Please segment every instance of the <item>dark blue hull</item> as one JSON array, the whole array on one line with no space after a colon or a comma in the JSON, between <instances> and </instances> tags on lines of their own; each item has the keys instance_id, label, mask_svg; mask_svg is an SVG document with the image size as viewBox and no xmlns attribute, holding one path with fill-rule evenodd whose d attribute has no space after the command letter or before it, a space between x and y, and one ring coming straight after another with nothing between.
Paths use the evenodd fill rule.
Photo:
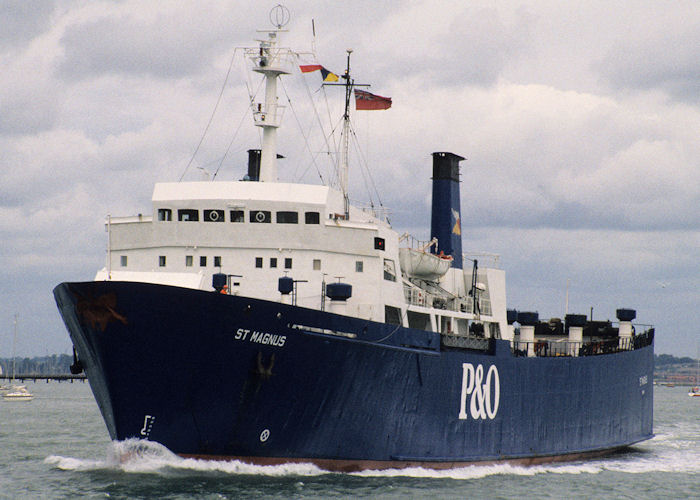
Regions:
<instances>
[{"instance_id":1,"label":"dark blue hull","mask_svg":"<svg viewBox=\"0 0 700 500\"><path fill-rule=\"evenodd\" d=\"M508 341L492 340L485 351L443 348L436 333L371 322L278 303L160 285L120 282L61 283L53 292L112 439L143 438L159 442L178 454L196 456L241 457L254 462L312 461L333 468L332 463L387 466L413 463L442 464L583 455L615 449L652 437L653 344L624 352L597 356L533 358L512 356Z\"/></svg>"}]
</instances>

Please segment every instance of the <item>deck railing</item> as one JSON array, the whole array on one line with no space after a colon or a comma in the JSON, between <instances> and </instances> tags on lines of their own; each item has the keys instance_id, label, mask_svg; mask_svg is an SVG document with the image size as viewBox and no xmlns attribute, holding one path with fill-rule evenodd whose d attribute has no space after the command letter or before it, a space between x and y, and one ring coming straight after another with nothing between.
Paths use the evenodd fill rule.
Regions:
<instances>
[{"instance_id":1,"label":"deck railing","mask_svg":"<svg viewBox=\"0 0 700 500\"><path fill-rule=\"evenodd\" d=\"M627 338L614 338L588 341L584 342L572 342L565 340L540 340L532 342L513 341L512 351L515 356L555 357L560 356L585 356L609 354L626 351L630 351L651 345L654 335L654 329L651 328L640 334Z\"/></svg>"}]
</instances>

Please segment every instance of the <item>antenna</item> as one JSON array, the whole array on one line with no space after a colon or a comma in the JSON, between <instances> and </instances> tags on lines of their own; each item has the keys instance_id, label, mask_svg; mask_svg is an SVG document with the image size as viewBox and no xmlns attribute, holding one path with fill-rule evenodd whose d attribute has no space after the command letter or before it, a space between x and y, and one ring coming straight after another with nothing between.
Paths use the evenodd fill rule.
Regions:
<instances>
[{"instance_id":1,"label":"antenna","mask_svg":"<svg viewBox=\"0 0 700 500\"><path fill-rule=\"evenodd\" d=\"M269 16L270 22L279 30L289 22L290 18L290 10L281 4L279 4L271 9Z\"/></svg>"},{"instance_id":2,"label":"antenna","mask_svg":"<svg viewBox=\"0 0 700 500\"><path fill-rule=\"evenodd\" d=\"M313 18L312 18L311 22L312 26L312 33L311 48L311 52L314 56L315 58L316 54L316 39L315 22Z\"/></svg>"}]
</instances>

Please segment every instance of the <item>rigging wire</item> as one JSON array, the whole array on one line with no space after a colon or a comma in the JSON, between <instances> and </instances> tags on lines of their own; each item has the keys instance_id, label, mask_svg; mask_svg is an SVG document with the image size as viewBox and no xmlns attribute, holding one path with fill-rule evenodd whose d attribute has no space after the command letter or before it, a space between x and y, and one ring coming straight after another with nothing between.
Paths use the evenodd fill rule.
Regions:
<instances>
[{"instance_id":1,"label":"rigging wire","mask_svg":"<svg viewBox=\"0 0 700 500\"><path fill-rule=\"evenodd\" d=\"M366 169L360 168L360 172L366 189L368 193L370 205L373 210L374 208L374 203L371 191L367 181L367 177L365 174ZM351 130L352 136L355 140L353 142L354 149L361 158L361 151L360 151L356 135L354 130L351 124ZM362 167L362 161L360 166Z\"/></svg>"},{"instance_id":2,"label":"rigging wire","mask_svg":"<svg viewBox=\"0 0 700 500\"><path fill-rule=\"evenodd\" d=\"M332 163L337 176L338 165L337 164L337 145L335 139L335 129L332 129L329 134L325 134L324 130L324 126L313 98L313 95L309 86L307 79L302 77L306 91L314 112L314 116L317 122L322 134L328 156L332 157ZM317 92L322 92L326 104L326 108L329 118L328 123L332 125L332 119L331 117L327 94L323 85L322 84ZM332 149L328 140L329 136L333 142Z\"/></svg>"},{"instance_id":3,"label":"rigging wire","mask_svg":"<svg viewBox=\"0 0 700 500\"><path fill-rule=\"evenodd\" d=\"M228 154L242 126L244 121L248 115L248 110L244 111L244 112L231 140L229 143L227 148L212 178L214 180L222 166L224 161ZM258 87L255 93L256 94L252 94L249 86L246 78L246 89L247 89L251 105L249 109L252 109L254 98L257 93L260 89L262 85L263 80L259 81Z\"/></svg>"},{"instance_id":4,"label":"rigging wire","mask_svg":"<svg viewBox=\"0 0 700 500\"><path fill-rule=\"evenodd\" d=\"M371 173L366 157L363 152L359 146L359 141L356 134L355 129L351 126L352 137L355 139L354 144L360 158L360 165L365 169L370 180L371 188L373 189L378 201L380 207L383 209L384 207L381 197ZM370 199L372 195L369 187L366 186ZM364 179L364 173L363 176Z\"/></svg>"},{"instance_id":5,"label":"rigging wire","mask_svg":"<svg viewBox=\"0 0 700 500\"><path fill-rule=\"evenodd\" d=\"M336 176L339 176L338 170L339 168L338 164L339 160L338 149L336 142L335 130L332 126L333 122L328 101L328 97L323 83L317 92L322 92L325 102L328 115L328 124L331 129L330 134L325 134L324 127L319 114L308 83L307 78L302 78L306 89L309 100L312 104L313 111L320 128L326 148L326 155L330 157ZM311 54L315 62L318 63L316 48L316 34L315 21L312 17L311 22L312 31ZM330 136L333 142L333 149L328 143L328 137ZM300 54L296 54L298 60ZM308 166L305 172L308 171Z\"/></svg>"},{"instance_id":6,"label":"rigging wire","mask_svg":"<svg viewBox=\"0 0 700 500\"><path fill-rule=\"evenodd\" d=\"M237 128L236 129L233 136L230 141L226 149L224 154L221 159L217 168L212 177L214 181L223 164L241 128L245 119L247 118L248 114L248 109L243 114Z\"/></svg>"},{"instance_id":7,"label":"rigging wire","mask_svg":"<svg viewBox=\"0 0 700 500\"><path fill-rule=\"evenodd\" d=\"M318 175L323 185L325 185L325 182L316 161L315 155L314 155L309 143L307 134L305 132L290 97L284 84L280 78L281 85L288 102L293 115L298 125L302 136L304 140L304 144L311 155L311 159L312 163L316 169ZM307 172L305 170L304 174Z\"/></svg>"},{"instance_id":8,"label":"rigging wire","mask_svg":"<svg viewBox=\"0 0 700 500\"><path fill-rule=\"evenodd\" d=\"M338 160L339 155L337 153L335 160L332 164L333 166L333 171L334 177L333 179L335 183L333 187L340 187L340 166ZM332 128L330 134L335 138L337 130L342 125L343 121L342 114L337 121L337 123ZM342 130L340 134L342 138Z\"/></svg>"},{"instance_id":9,"label":"rigging wire","mask_svg":"<svg viewBox=\"0 0 700 500\"><path fill-rule=\"evenodd\" d=\"M225 89L238 48L235 48L231 58L229 66L222 86L218 97L212 113L198 144L193 153L191 158L180 177L178 182L182 181L183 178L190 166L194 160L197 153L202 144L211 124L216 113L216 111L219 105Z\"/></svg>"}]
</instances>

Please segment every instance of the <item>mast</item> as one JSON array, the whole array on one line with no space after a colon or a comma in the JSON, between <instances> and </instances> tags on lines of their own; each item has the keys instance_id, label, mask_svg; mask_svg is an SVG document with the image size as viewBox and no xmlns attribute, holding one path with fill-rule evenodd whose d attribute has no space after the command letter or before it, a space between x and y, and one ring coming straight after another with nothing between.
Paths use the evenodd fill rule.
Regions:
<instances>
[{"instance_id":1,"label":"mast","mask_svg":"<svg viewBox=\"0 0 700 500\"><path fill-rule=\"evenodd\" d=\"M347 49L347 62L346 71L344 76L345 82L345 105L343 119L341 162L339 176L340 186L344 201L344 210L345 220L349 220L349 206L348 183L348 157L349 143L350 121L350 99L354 82L350 75L350 56L353 49Z\"/></svg>"},{"instance_id":2,"label":"mast","mask_svg":"<svg viewBox=\"0 0 700 500\"><path fill-rule=\"evenodd\" d=\"M353 51L352 49L347 49L347 61L346 70L342 77L345 81L344 83L324 83L324 85L341 85L345 87L345 105L343 119L343 125L341 147L341 160L339 170L339 177L340 187L344 201L344 213L345 221L349 219L348 171L349 140L351 124L350 123L350 103L354 87L367 87L370 85L364 84L356 84L350 75L350 56Z\"/></svg>"},{"instance_id":3,"label":"mast","mask_svg":"<svg viewBox=\"0 0 700 500\"><path fill-rule=\"evenodd\" d=\"M262 74L265 79L265 99L263 103L252 103L255 125L261 128L263 133L259 180L263 182L274 182L278 181L276 135L281 122L284 107L278 104L277 87L277 80L281 75L285 75L290 73L287 67L292 56L291 50L277 47L279 33L287 31L280 29L289 22L289 10L279 4L270 13L270 20L275 28L274 30L264 31L269 36L264 40L259 40L259 47L255 49L247 49L246 52L255 65L253 71Z\"/></svg>"},{"instance_id":4,"label":"mast","mask_svg":"<svg viewBox=\"0 0 700 500\"><path fill-rule=\"evenodd\" d=\"M13 337L12 358L12 373L11 378L13 384L15 379L16 357L16 350L17 330L18 314L14 314L14 333Z\"/></svg>"}]
</instances>

